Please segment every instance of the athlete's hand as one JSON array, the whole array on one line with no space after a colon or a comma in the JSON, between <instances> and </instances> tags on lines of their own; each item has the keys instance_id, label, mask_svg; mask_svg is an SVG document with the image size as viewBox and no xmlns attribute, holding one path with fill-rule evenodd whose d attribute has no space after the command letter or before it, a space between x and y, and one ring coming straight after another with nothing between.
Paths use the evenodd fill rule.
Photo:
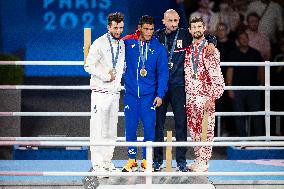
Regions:
<instances>
[{"instance_id":1,"label":"athlete's hand","mask_svg":"<svg viewBox=\"0 0 284 189\"><path fill-rule=\"evenodd\" d=\"M108 82L113 82L111 81L115 80L116 76L113 71L114 70L110 70L109 73L111 77L110 81Z\"/></svg>"},{"instance_id":2,"label":"athlete's hand","mask_svg":"<svg viewBox=\"0 0 284 189\"><path fill-rule=\"evenodd\" d=\"M162 99L160 97L156 97L154 100L153 105L156 105L154 106L158 107L162 105Z\"/></svg>"},{"instance_id":3,"label":"athlete's hand","mask_svg":"<svg viewBox=\"0 0 284 189\"><path fill-rule=\"evenodd\" d=\"M206 48L207 52L211 55L213 55L215 51L215 47L213 43L209 43Z\"/></svg>"},{"instance_id":4,"label":"athlete's hand","mask_svg":"<svg viewBox=\"0 0 284 189\"><path fill-rule=\"evenodd\" d=\"M204 106L205 111L207 111L214 110L215 106L215 102L213 102L209 100L207 100L205 104L205 108Z\"/></svg>"}]
</instances>

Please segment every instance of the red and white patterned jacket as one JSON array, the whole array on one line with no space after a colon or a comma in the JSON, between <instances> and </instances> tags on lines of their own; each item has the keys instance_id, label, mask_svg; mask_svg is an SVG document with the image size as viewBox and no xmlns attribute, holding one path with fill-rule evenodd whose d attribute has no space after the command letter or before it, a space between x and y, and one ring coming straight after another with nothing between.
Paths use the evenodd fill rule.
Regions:
<instances>
[{"instance_id":1,"label":"red and white patterned jacket","mask_svg":"<svg viewBox=\"0 0 284 189\"><path fill-rule=\"evenodd\" d=\"M206 40L204 47L203 47L199 57L199 61L197 69L198 77L197 79L192 78L194 72L193 71L192 54L192 44L194 47L194 63L196 60L198 51L201 43L194 42L186 49L185 62L184 67L185 65L185 85L187 96L196 96L205 97L213 102L217 99L220 98L224 91L224 87L225 85L223 76L221 71L220 64L220 53L216 48L214 54L209 54L206 50L206 46L209 44Z\"/></svg>"}]
</instances>

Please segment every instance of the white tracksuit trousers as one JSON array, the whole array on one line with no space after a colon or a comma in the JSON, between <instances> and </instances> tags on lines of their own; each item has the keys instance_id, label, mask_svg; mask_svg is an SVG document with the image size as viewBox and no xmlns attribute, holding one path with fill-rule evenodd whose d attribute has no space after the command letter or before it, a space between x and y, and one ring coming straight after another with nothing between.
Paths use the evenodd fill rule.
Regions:
<instances>
[{"instance_id":1,"label":"white tracksuit trousers","mask_svg":"<svg viewBox=\"0 0 284 189\"><path fill-rule=\"evenodd\" d=\"M91 98L91 108L90 131L90 142L116 142L117 132L118 115L119 107L119 103L120 93L103 93L92 91ZM91 146L90 148L91 154L91 158L92 166L104 166L105 162L111 162L113 155L114 150L114 146Z\"/></svg>"}]
</instances>

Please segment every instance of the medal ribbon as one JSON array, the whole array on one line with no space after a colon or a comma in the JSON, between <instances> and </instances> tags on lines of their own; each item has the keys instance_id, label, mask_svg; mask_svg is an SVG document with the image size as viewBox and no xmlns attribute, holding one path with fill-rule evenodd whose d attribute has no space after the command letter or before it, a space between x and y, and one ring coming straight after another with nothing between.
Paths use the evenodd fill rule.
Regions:
<instances>
[{"instance_id":1,"label":"medal ribbon","mask_svg":"<svg viewBox=\"0 0 284 189\"><path fill-rule=\"evenodd\" d=\"M147 59L148 54L149 44L148 42L144 42L146 43L145 53L143 50L143 48L144 46L142 41L138 40L139 46L140 60L141 58L142 64L142 69L145 69L145 62Z\"/></svg>"},{"instance_id":2,"label":"medal ribbon","mask_svg":"<svg viewBox=\"0 0 284 189\"><path fill-rule=\"evenodd\" d=\"M203 40L202 44L201 45L198 50L198 55L197 53L196 61L194 61L194 46L192 43L192 56L191 60L193 65L194 74L198 73L197 72L197 69L199 61L199 57L203 47L204 47L206 40Z\"/></svg>"},{"instance_id":3,"label":"medal ribbon","mask_svg":"<svg viewBox=\"0 0 284 189\"><path fill-rule=\"evenodd\" d=\"M179 33L179 29L177 29L177 32L174 39L172 46L170 50L170 53L168 47L166 33L165 36L165 45L167 49L167 50L169 53L168 61L171 62L172 60L174 50L176 45L177 39Z\"/></svg>"},{"instance_id":4,"label":"medal ribbon","mask_svg":"<svg viewBox=\"0 0 284 189\"><path fill-rule=\"evenodd\" d=\"M114 50L111 42L111 38L109 33L108 32L107 37L111 48L112 60L113 69L115 69L116 65L118 60L119 50L120 45L118 39L117 41L118 43L117 48L116 55L114 55Z\"/></svg>"}]
</instances>

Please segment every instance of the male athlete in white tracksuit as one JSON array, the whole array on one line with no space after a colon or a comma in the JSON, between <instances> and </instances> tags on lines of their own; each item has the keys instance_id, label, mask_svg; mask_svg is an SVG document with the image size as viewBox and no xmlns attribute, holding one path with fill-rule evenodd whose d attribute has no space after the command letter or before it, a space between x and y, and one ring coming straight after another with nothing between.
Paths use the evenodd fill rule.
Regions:
<instances>
[{"instance_id":1,"label":"male athlete in white tracksuit","mask_svg":"<svg viewBox=\"0 0 284 189\"><path fill-rule=\"evenodd\" d=\"M124 16L120 13L113 13L108 16L108 32L94 41L90 48L84 68L91 76L90 83L92 91L91 98L91 108L90 131L90 142L115 142L117 135L117 129L119 105L119 100L120 96L119 92L121 89L121 77L122 77L125 59L125 49L124 42L120 40L120 36L123 31L124 23ZM111 171L115 169L114 165L111 162L114 150L114 146L90 146L91 156L91 160L94 171Z\"/></svg>"}]
</instances>

